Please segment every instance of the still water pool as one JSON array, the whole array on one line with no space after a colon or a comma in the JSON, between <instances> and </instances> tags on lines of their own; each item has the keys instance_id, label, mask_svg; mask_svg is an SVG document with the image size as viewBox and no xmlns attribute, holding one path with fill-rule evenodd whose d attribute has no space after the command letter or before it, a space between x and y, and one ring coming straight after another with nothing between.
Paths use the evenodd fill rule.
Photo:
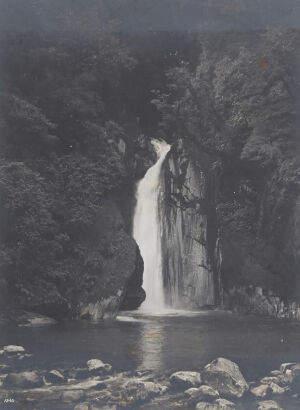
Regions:
<instances>
[{"instance_id":1,"label":"still water pool","mask_svg":"<svg viewBox=\"0 0 300 410\"><path fill-rule=\"evenodd\" d=\"M149 315L136 312L123 312L116 320L101 323L79 322L66 322L44 327L18 327L6 326L1 327L0 346L10 344L24 345L28 353L35 353L30 366L34 368L58 368L83 366L90 358L99 358L112 364L116 370L150 369L160 371L183 370L200 370L205 364L219 356L225 357L238 363L247 380L251 380L267 374L270 370L278 368L280 363L290 361L300 361L300 323L275 320L216 311L206 311L196 313L169 311L161 315ZM20 368L29 366L20 361Z\"/></svg>"}]
</instances>

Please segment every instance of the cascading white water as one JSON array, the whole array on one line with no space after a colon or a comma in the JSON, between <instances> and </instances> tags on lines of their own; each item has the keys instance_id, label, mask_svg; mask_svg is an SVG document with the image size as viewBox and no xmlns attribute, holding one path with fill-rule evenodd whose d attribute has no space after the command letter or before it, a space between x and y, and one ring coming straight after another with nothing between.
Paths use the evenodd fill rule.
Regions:
<instances>
[{"instance_id":1,"label":"cascading white water","mask_svg":"<svg viewBox=\"0 0 300 410\"><path fill-rule=\"evenodd\" d=\"M156 163L147 171L143 179L138 182L136 196L137 202L134 216L133 227L133 236L139 247L144 262L143 287L146 293L146 299L140 308L142 311L157 312L163 310L165 306L163 284L161 239L158 208L160 189L160 173L163 162L167 154L171 147L164 141L153 140L152 143L156 151L158 159Z\"/></svg>"}]
</instances>

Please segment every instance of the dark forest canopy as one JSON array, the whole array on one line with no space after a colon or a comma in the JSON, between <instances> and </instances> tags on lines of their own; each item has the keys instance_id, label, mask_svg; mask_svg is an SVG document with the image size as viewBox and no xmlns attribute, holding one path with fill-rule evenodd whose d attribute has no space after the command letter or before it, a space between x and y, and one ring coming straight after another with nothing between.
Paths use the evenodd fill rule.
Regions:
<instances>
[{"instance_id":1,"label":"dark forest canopy","mask_svg":"<svg viewBox=\"0 0 300 410\"><path fill-rule=\"evenodd\" d=\"M225 9L223 1L117 2L83 1L1 0L2 26L0 52L1 69L0 86L0 154L0 275L8 284L13 303L41 311L45 305L62 306L64 311L76 306L79 294L88 293L93 283L100 277L104 288L110 289L116 279L105 276L109 262L126 242L118 231L125 225L128 234L130 222L122 220L114 206L122 198L133 193L133 185L149 164L148 144L151 137L162 137L172 142L181 137L196 144L212 157L212 168L219 169L224 181L216 200L220 210L220 225L231 228L230 237L240 244L239 234L248 239L246 231L259 246L264 247L264 238L272 237L270 260L286 239L286 259L292 260L293 268L296 262L292 241L282 229L292 225L288 212L297 196L299 171L298 155L299 139L297 114L299 109L299 32L295 30L255 30L280 20L282 27L294 27L300 20L298 2L255 1L242 2L227 1ZM268 281L277 289L288 289L289 293L295 282L283 280L275 264L256 273L247 270L237 279L242 283ZM261 211L258 199L267 184L271 191L270 200ZM282 262L287 277L292 277L294 270ZM230 265L226 279L232 281ZM223 30L232 30L226 33L208 33ZM258 221L266 221L263 227Z\"/></svg>"}]
</instances>

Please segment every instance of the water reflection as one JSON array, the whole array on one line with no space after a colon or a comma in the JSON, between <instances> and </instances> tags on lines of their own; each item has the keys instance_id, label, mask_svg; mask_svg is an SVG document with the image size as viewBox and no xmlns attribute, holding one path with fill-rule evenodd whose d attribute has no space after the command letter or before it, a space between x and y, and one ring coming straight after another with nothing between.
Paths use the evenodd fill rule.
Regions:
<instances>
[{"instance_id":1,"label":"water reflection","mask_svg":"<svg viewBox=\"0 0 300 410\"><path fill-rule=\"evenodd\" d=\"M140 370L150 369L153 370L158 370L161 368L163 356L162 358L162 354L166 337L165 326L164 328L163 323L158 320L156 321L152 321L144 322L141 327L140 332L141 361L141 362L138 368Z\"/></svg>"}]
</instances>

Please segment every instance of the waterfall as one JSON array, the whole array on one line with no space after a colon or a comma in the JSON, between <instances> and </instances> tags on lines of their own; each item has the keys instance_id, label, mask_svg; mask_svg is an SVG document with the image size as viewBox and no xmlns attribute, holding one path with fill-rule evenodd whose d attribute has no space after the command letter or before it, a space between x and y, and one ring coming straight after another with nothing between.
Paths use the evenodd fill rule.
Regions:
<instances>
[{"instance_id":1,"label":"waterfall","mask_svg":"<svg viewBox=\"0 0 300 410\"><path fill-rule=\"evenodd\" d=\"M170 145L163 141L153 140L152 143L157 154L157 161L146 173L143 179L137 185L136 197L137 201L134 217L133 226L133 236L139 247L144 263L143 286L146 293L146 299L140 309L145 311L154 312L161 311L165 306L163 283L161 237L158 208L161 185L160 173L163 162L167 154L170 149Z\"/></svg>"}]
</instances>

